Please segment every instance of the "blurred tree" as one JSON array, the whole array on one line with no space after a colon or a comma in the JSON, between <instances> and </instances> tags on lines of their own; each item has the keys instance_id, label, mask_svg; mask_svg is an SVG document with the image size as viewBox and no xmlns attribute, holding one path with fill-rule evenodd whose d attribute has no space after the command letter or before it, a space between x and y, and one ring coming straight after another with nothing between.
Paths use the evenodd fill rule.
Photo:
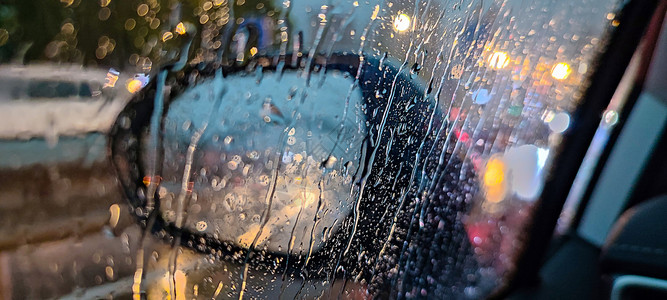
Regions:
<instances>
[{"instance_id":1,"label":"blurred tree","mask_svg":"<svg viewBox=\"0 0 667 300\"><path fill-rule=\"evenodd\" d=\"M220 40L221 29L230 22L235 26L240 23L230 17L230 10L238 16L272 16L276 19L279 14L273 7L272 1L257 0L239 1L230 3L226 0L101 0L94 1L76 0L4 0L0 7L0 64L14 61L20 63L28 63L36 61L48 61L58 63L73 63L88 66L100 65L121 68L136 66L137 71L146 71L164 59L168 60L178 53L169 56L169 51L177 51L182 43L176 28L179 22L188 22L196 25L198 33L194 45L198 48L217 48L229 46L229 41L221 41L217 44L210 42ZM201 42L208 39L209 44ZM206 36L202 37L202 32L206 32ZM192 55L198 55L195 50Z\"/></svg>"}]
</instances>

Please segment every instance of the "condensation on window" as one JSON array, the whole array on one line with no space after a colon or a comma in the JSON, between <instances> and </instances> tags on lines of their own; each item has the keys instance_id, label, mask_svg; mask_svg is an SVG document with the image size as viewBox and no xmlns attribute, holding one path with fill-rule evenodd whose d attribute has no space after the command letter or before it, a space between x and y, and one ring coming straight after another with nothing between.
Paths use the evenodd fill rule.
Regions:
<instances>
[{"instance_id":1,"label":"condensation on window","mask_svg":"<svg viewBox=\"0 0 667 300\"><path fill-rule=\"evenodd\" d=\"M512 276L525 241L525 232L564 132L572 129L571 113L577 107L598 53L605 50L605 34L618 25L615 1L457 0L374 1L238 0L98 0L11 1L0 7L0 216L0 298L264 299L483 298L503 288Z\"/></svg>"}]
</instances>

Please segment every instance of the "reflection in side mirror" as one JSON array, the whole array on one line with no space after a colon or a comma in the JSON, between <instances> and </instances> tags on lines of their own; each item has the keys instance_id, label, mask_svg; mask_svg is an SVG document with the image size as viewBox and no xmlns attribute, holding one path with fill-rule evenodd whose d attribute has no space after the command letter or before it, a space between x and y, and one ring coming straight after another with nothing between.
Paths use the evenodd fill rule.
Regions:
<instances>
[{"instance_id":1,"label":"reflection in side mirror","mask_svg":"<svg viewBox=\"0 0 667 300\"><path fill-rule=\"evenodd\" d=\"M357 90L352 93L346 106L346 94L354 80L336 71L332 72L318 85L307 86L301 72L289 70L282 74L272 71L263 72L262 79L246 74L219 75L201 82L174 98L164 119L162 178L158 193L161 199L160 212L168 223L181 222L186 230L197 232L246 248L252 245L279 253L317 251L326 235L333 234L341 224L337 221L348 215L352 207L352 177L356 171L365 130L365 120L361 110L361 93ZM182 181L188 171L193 174L187 182Z\"/></svg>"}]
</instances>

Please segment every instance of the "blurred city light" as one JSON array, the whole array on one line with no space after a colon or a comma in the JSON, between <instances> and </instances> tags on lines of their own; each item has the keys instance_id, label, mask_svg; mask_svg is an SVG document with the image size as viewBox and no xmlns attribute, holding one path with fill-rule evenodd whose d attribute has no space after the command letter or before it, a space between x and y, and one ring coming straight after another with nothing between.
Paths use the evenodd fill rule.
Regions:
<instances>
[{"instance_id":1,"label":"blurred city light","mask_svg":"<svg viewBox=\"0 0 667 300\"><path fill-rule=\"evenodd\" d=\"M408 15L404 14L399 14L394 20L394 21L393 25L395 30L401 32L408 30L410 26L410 19Z\"/></svg>"},{"instance_id":2,"label":"blurred city light","mask_svg":"<svg viewBox=\"0 0 667 300\"><path fill-rule=\"evenodd\" d=\"M118 79L120 72L112 68L110 68L106 76L105 81L104 88L109 87L114 87Z\"/></svg>"},{"instance_id":3,"label":"blurred city light","mask_svg":"<svg viewBox=\"0 0 667 300\"><path fill-rule=\"evenodd\" d=\"M499 185L503 182L504 178L504 169L505 165L500 159L496 158L490 160L487 164L487 168L484 177L484 183L488 186L495 186Z\"/></svg>"},{"instance_id":4,"label":"blurred city light","mask_svg":"<svg viewBox=\"0 0 667 300\"><path fill-rule=\"evenodd\" d=\"M131 93L135 93L139 91L142 87L142 83L141 81L137 79L133 79L128 82L126 86L127 90Z\"/></svg>"},{"instance_id":5,"label":"blurred city light","mask_svg":"<svg viewBox=\"0 0 667 300\"><path fill-rule=\"evenodd\" d=\"M567 78L570 74L571 72L571 67L566 63L563 62L556 64L553 68L551 73L552 77L558 80L563 80Z\"/></svg>"},{"instance_id":6,"label":"blurred city light","mask_svg":"<svg viewBox=\"0 0 667 300\"><path fill-rule=\"evenodd\" d=\"M569 126L570 120L570 115L565 112L558 112L560 113L556 113L548 124L549 128L554 132L557 133L561 133L565 131Z\"/></svg>"},{"instance_id":7,"label":"blurred city light","mask_svg":"<svg viewBox=\"0 0 667 300\"><path fill-rule=\"evenodd\" d=\"M489 58L488 62L492 69L501 69L505 67L509 64L510 59L508 54L504 52L494 52Z\"/></svg>"},{"instance_id":8,"label":"blurred city light","mask_svg":"<svg viewBox=\"0 0 667 300\"><path fill-rule=\"evenodd\" d=\"M484 171L483 180L484 187L486 192L486 201L493 203L497 203L503 200L506 194L505 173L506 166L504 161L499 157L492 157L487 163L486 167Z\"/></svg>"},{"instance_id":9,"label":"blurred city light","mask_svg":"<svg viewBox=\"0 0 667 300\"><path fill-rule=\"evenodd\" d=\"M543 169L546 164L549 153L549 149L541 148L533 144L526 144L516 147L512 147L506 150L502 158L505 165L506 179L508 188L516 199L529 202L535 201L542 189L543 181Z\"/></svg>"},{"instance_id":10,"label":"blurred city light","mask_svg":"<svg viewBox=\"0 0 667 300\"><path fill-rule=\"evenodd\" d=\"M176 27L175 30L179 35L184 35L186 33L186 29L184 24L181 22L179 22Z\"/></svg>"},{"instance_id":11,"label":"blurred city light","mask_svg":"<svg viewBox=\"0 0 667 300\"><path fill-rule=\"evenodd\" d=\"M173 34L170 32L165 32L162 37L162 41L166 41L171 39L172 37L173 39Z\"/></svg>"}]
</instances>

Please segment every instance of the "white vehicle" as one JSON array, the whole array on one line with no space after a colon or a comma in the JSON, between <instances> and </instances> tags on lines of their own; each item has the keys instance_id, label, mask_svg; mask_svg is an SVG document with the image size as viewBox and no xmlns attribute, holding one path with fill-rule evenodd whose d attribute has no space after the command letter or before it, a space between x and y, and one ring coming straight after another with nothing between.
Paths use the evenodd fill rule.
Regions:
<instances>
[{"instance_id":1,"label":"white vehicle","mask_svg":"<svg viewBox=\"0 0 667 300\"><path fill-rule=\"evenodd\" d=\"M58 136L73 136L93 132L107 132L117 115L132 94L124 88L124 82L113 69L108 72L100 69L86 69L79 66L64 67L60 65L50 65L44 64L23 66L19 65L8 65L0 66L0 139L19 139L44 138L52 142L57 141Z\"/></svg>"},{"instance_id":2,"label":"white vehicle","mask_svg":"<svg viewBox=\"0 0 667 300\"><path fill-rule=\"evenodd\" d=\"M86 69L79 66L43 65L0 65L0 152L5 154L0 156L0 168L12 168L40 163L64 163L82 160L89 163L103 159L106 140L103 136L110 128L118 113L130 98L131 94L125 84L137 79L121 75L111 68L108 72L101 69Z\"/></svg>"}]
</instances>

